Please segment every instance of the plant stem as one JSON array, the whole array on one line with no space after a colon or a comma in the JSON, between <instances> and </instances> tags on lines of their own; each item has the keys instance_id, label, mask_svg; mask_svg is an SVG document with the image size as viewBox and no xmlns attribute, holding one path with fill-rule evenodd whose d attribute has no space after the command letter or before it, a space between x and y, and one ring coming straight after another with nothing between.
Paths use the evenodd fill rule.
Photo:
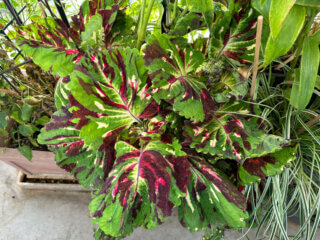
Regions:
<instances>
[{"instance_id":1,"label":"plant stem","mask_svg":"<svg viewBox=\"0 0 320 240\"><path fill-rule=\"evenodd\" d=\"M144 19L145 11L146 4L146 0L143 0L142 7L141 5L139 20L137 34L141 31L142 25Z\"/></svg>"},{"instance_id":2,"label":"plant stem","mask_svg":"<svg viewBox=\"0 0 320 240\"><path fill-rule=\"evenodd\" d=\"M141 50L141 47L145 40L146 34L147 25L149 20L152 9L154 2L154 0L150 0L148 4L147 12L145 13L144 7L145 9L146 0L144 0L142 7L141 13L141 17L139 25L140 25L138 29L138 34L137 49Z\"/></svg>"},{"instance_id":3,"label":"plant stem","mask_svg":"<svg viewBox=\"0 0 320 240\"><path fill-rule=\"evenodd\" d=\"M172 21L174 21L177 15L178 1L179 0L175 0L173 13L172 17Z\"/></svg>"}]
</instances>

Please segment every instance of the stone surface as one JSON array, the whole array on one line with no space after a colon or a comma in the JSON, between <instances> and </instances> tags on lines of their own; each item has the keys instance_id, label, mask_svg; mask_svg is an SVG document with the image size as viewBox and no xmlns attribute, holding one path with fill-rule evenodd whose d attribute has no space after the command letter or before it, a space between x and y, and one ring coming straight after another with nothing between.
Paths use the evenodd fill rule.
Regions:
<instances>
[{"instance_id":1,"label":"stone surface","mask_svg":"<svg viewBox=\"0 0 320 240\"><path fill-rule=\"evenodd\" d=\"M88 205L90 201L90 194L81 192L67 192L49 191L29 190L21 189L16 185L17 177L17 170L0 161L0 240L93 240L93 235L91 223L89 215ZM177 220L176 213L175 216L162 225L152 231L148 231L141 228L135 230L133 234L124 240L201 240L202 233L191 234L188 230L184 229ZM234 240L241 239L243 234L233 231L228 231L223 239L226 240ZM299 226L290 222L289 227L289 233L294 233L299 230ZM243 237L242 239L256 240L254 231L249 234L249 238ZM320 239L319 233L314 239Z\"/></svg>"}]
</instances>

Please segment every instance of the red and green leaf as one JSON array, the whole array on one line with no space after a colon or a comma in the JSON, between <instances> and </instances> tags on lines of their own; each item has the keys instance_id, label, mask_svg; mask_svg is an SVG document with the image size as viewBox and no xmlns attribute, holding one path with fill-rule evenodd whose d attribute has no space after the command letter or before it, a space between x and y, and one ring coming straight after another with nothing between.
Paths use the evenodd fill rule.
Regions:
<instances>
[{"instance_id":1,"label":"red and green leaf","mask_svg":"<svg viewBox=\"0 0 320 240\"><path fill-rule=\"evenodd\" d=\"M196 157L188 156L190 157L182 157L174 159L175 172L174 173L178 185L182 191L186 192L186 197L182 200L182 204L179 208L179 218L183 226L187 227L192 232L198 231L211 225L216 226L218 222L237 229L245 226L245 221L248 217L246 210L246 199L237 189L234 185L221 175L219 171L210 165L203 159Z\"/></svg>"},{"instance_id":2,"label":"red and green leaf","mask_svg":"<svg viewBox=\"0 0 320 240\"><path fill-rule=\"evenodd\" d=\"M117 159L113 169L103 188L97 194L90 205L91 212L95 223L108 235L116 237L123 237L131 233L135 227L142 226L151 229L165 221L166 217L171 215L173 206L181 204L179 198L184 195L178 188L172 175L172 166L168 160L158 152L147 146L142 151L124 142L118 142L116 145Z\"/></svg>"},{"instance_id":3,"label":"red and green leaf","mask_svg":"<svg viewBox=\"0 0 320 240\"><path fill-rule=\"evenodd\" d=\"M96 149L107 139L116 137L122 130L127 129L134 123L141 124L143 119L150 119L157 115L159 106L156 103L146 91L148 86L147 81L147 76L143 58L139 56L138 50L114 48L113 50L106 50L100 53L91 55L91 58L85 57L77 64L71 77L68 87L73 98L88 111L95 113L95 116L86 116L87 121L86 124L81 126L80 136L84 141L86 146L90 146L90 149ZM78 107L71 104L72 110L77 111Z\"/></svg>"},{"instance_id":4,"label":"red and green leaf","mask_svg":"<svg viewBox=\"0 0 320 240\"><path fill-rule=\"evenodd\" d=\"M254 58L254 51L256 32L256 23L257 15L253 8L250 7L250 1L233 1L235 0L229 2L229 7L223 10L217 15L211 31L212 35L210 44L212 57L223 55L233 61L238 65L252 63Z\"/></svg>"},{"instance_id":5,"label":"red and green leaf","mask_svg":"<svg viewBox=\"0 0 320 240\"><path fill-rule=\"evenodd\" d=\"M243 163L245 159L255 156L261 156L281 148L281 145L287 143L284 139L273 136L264 135L263 131L263 126L260 119L254 115L257 111L254 106L244 102L230 102L223 105L215 111L215 114L207 118L203 123L197 122L187 122L185 129L186 142L190 147L195 148L198 152L212 155L217 159L233 159L241 163Z\"/></svg>"},{"instance_id":6,"label":"red and green leaf","mask_svg":"<svg viewBox=\"0 0 320 240\"><path fill-rule=\"evenodd\" d=\"M285 146L280 150L270 154L265 155L261 157L250 158L245 161L244 164L239 167L238 173L240 180L243 185L247 185L265 178L268 176L273 176L282 172L284 167L290 163L291 161L295 159L295 155L297 148L297 144L292 146Z\"/></svg>"},{"instance_id":7,"label":"red and green leaf","mask_svg":"<svg viewBox=\"0 0 320 240\"><path fill-rule=\"evenodd\" d=\"M68 75L73 71L74 65L81 58L88 47L95 47L99 45L108 47L112 39L111 31L118 9L117 3L106 9L100 9L96 7L102 2L98 0L84 2L78 15L72 17L73 21L69 29L64 22L59 19L55 19L50 17L45 18L19 29L17 38L21 49L25 51L27 55L33 58L33 61L47 71L52 71L52 73L64 77Z\"/></svg>"},{"instance_id":8,"label":"red and green leaf","mask_svg":"<svg viewBox=\"0 0 320 240\"><path fill-rule=\"evenodd\" d=\"M207 112L213 109L214 102L206 88L206 79L196 74L195 71L204 61L204 56L201 51L192 48L184 38L174 38L161 34L163 35L154 35L149 38L147 42L148 44L145 50L145 59L152 82L152 86L149 92L157 101L164 100L172 104L173 106L173 110L185 117L194 121L203 121Z\"/></svg>"},{"instance_id":9,"label":"red and green leaf","mask_svg":"<svg viewBox=\"0 0 320 240\"><path fill-rule=\"evenodd\" d=\"M58 165L72 174L77 178L82 186L95 189L98 188L107 176L111 168L112 168L115 157L114 148L114 142L107 144L102 144L99 149L99 151L92 151L87 149L84 145L84 141L79 137L80 131L76 128L76 124L72 123L72 114L64 107L63 107L53 115L51 121L43 128L41 133L38 138L39 144L46 144L56 153L55 158Z\"/></svg>"}]
</instances>

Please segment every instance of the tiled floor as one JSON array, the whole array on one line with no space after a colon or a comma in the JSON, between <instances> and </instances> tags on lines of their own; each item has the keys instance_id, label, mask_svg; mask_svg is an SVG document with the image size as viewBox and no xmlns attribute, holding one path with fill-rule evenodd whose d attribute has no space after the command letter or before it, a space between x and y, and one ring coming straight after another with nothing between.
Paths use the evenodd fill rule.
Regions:
<instances>
[{"instance_id":1,"label":"tiled floor","mask_svg":"<svg viewBox=\"0 0 320 240\"><path fill-rule=\"evenodd\" d=\"M90 201L90 193L76 192L62 192L31 190L20 189L16 184L17 178L17 171L13 168L0 161L0 240L93 240L92 228L89 216L88 205ZM148 231L143 229L138 229L130 236L125 239L128 240L201 240L202 233L191 234L178 223L176 215L165 223L152 231ZM224 240L237 240L242 236L240 233L231 231L226 233ZM289 231L294 232L298 231L298 226L294 224L290 224ZM249 237L250 240L256 239L253 232ZM320 239L319 235L313 239Z\"/></svg>"}]
</instances>

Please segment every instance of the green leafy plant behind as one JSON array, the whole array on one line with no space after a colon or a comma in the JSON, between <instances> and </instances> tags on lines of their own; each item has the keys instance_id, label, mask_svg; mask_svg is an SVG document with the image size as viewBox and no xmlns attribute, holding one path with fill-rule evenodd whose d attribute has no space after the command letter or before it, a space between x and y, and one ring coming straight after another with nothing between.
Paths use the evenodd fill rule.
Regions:
<instances>
[{"instance_id":1,"label":"green leafy plant behind","mask_svg":"<svg viewBox=\"0 0 320 240\"><path fill-rule=\"evenodd\" d=\"M244 227L249 216L247 212L247 201L242 191L243 186L281 172L284 166L293 160L296 148L287 139L267 134L258 106L246 100L245 81L228 63L238 66L250 64L252 54L248 54L254 47L255 28L254 17L257 13L250 7L249 2L231 1L228 5L216 4L218 14L214 19L209 10L196 8L190 1L193 17L198 16L198 22L204 23L194 25L192 30L200 31L206 29L211 33L211 37L202 37L190 40L187 35L183 37L174 34L186 13L176 7L176 18L172 20L165 15L163 24L173 21L160 32L155 28L149 32L141 26L147 27L153 1L143 1L141 11L142 21L127 15L126 1L84 1L78 15L72 18L71 28L67 28L62 21L50 18L20 29L18 35L21 48L45 69L50 70L61 77L56 87L55 100L58 111L54 113L50 122L43 128L38 141L49 146L55 153L57 163L76 177L83 186L93 190L93 199L89 206L94 223L98 228L95 233L96 239L111 238L121 238L130 234L139 226L152 229L165 221L172 213L173 208L178 207L180 223L194 233L207 227L220 230L229 227L236 229ZM137 44L132 44L131 38L127 45L119 36L123 30L134 34L135 29L121 29L118 24L125 19L139 22ZM145 32L147 36L141 50L131 46L140 46ZM229 81L233 83L232 89L224 84ZM223 32L218 31L218 26L224 26ZM228 76L223 83L221 76Z\"/></svg>"}]
</instances>

